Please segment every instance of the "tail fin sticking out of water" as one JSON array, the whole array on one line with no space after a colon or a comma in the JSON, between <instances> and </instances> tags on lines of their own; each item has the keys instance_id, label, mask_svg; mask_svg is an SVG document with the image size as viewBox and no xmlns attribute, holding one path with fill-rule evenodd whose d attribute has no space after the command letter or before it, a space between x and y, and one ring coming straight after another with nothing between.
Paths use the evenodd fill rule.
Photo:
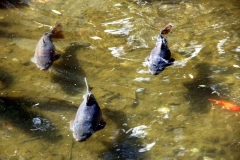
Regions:
<instances>
[{"instance_id":1,"label":"tail fin sticking out of water","mask_svg":"<svg viewBox=\"0 0 240 160\"><path fill-rule=\"evenodd\" d=\"M161 30L160 34L168 34L170 31L173 25L172 24L168 24L165 28Z\"/></svg>"},{"instance_id":2,"label":"tail fin sticking out of water","mask_svg":"<svg viewBox=\"0 0 240 160\"><path fill-rule=\"evenodd\" d=\"M62 27L61 23L59 23L52 29L51 33L54 35L51 37L56 38L64 38L63 31L62 32Z\"/></svg>"}]
</instances>

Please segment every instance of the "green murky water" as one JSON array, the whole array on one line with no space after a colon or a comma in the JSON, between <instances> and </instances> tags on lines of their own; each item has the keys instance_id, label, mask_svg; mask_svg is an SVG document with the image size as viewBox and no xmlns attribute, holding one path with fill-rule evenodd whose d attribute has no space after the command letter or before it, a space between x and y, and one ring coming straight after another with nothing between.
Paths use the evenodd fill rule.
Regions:
<instances>
[{"instance_id":1,"label":"green murky water","mask_svg":"<svg viewBox=\"0 0 240 160\"><path fill-rule=\"evenodd\" d=\"M240 71L236 65L240 65L240 2L236 0L211 2L206 0L192 1L149 1L144 5L129 0L111 1L96 1L92 0L64 1L50 0L52 1L35 1L28 7L22 7L9 10L5 8L0 9L0 101L0 159L156 159L169 160L173 159L222 160L236 160L240 158L240 124L239 113L223 109L218 105L211 103L208 98L228 101L240 105L239 87L240 83ZM105 128L93 134L91 138L81 143L75 142L69 127L69 121L73 119L86 91L83 77L87 77L89 83L102 109L104 118L107 123ZM51 71L40 71L30 60L34 53L35 47L42 34L51 30L48 26L53 26L58 22L62 22L65 39L53 39L57 52L62 54L61 58L53 64ZM151 75L143 62L154 46L159 30L170 23L174 25L172 32L167 37L169 47L176 61L174 65L168 67L160 74L156 76ZM32 123L40 120L41 124ZM97 35L97 39L92 38Z\"/></svg>"}]
</instances>

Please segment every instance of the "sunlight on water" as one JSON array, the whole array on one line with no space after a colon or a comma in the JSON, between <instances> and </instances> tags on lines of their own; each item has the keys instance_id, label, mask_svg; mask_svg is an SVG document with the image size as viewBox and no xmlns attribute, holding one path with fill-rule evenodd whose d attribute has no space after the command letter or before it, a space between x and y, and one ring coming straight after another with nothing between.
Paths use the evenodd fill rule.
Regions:
<instances>
[{"instance_id":1,"label":"sunlight on water","mask_svg":"<svg viewBox=\"0 0 240 160\"><path fill-rule=\"evenodd\" d=\"M0 159L128 159L157 159L168 160L172 159L223 160L236 160L240 158L239 146L240 148L239 112L230 110L240 104L239 88L240 82L239 64L240 40L240 4L237 0L223 1L180 1L176 0L148 1L133 0L109 1L80 0L76 1L36 0L30 1L24 0L28 5L9 4L1 3L0 14L0 31L1 45L0 60L1 64L0 73ZM83 142L76 142L68 124L73 120L86 92L86 88L83 77L87 77L90 87L100 106L106 124L105 128L94 133L90 138ZM31 60L35 51L36 45L45 32L49 32L59 21L63 26L64 39L52 38L57 54L62 54L61 58L54 62L49 71L40 71ZM174 64L165 68L159 75L151 75L145 60L155 46L159 32L169 23L173 24L170 34L164 35L171 51L171 57L175 59Z\"/></svg>"}]
</instances>

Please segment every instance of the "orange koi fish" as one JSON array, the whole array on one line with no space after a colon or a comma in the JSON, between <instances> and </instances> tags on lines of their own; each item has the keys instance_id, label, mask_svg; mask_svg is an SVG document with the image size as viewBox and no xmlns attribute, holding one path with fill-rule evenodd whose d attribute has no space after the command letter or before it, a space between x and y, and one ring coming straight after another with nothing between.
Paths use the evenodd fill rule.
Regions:
<instances>
[{"instance_id":1,"label":"orange koi fish","mask_svg":"<svg viewBox=\"0 0 240 160\"><path fill-rule=\"evenodd\" d=\"M217 100L209 98L208 100L212 101L214 104L218 104L229 110L236 111L240 111L240 107L239 107L236 105L226 101L222 100Z\"/></svg>"}]
</instances>

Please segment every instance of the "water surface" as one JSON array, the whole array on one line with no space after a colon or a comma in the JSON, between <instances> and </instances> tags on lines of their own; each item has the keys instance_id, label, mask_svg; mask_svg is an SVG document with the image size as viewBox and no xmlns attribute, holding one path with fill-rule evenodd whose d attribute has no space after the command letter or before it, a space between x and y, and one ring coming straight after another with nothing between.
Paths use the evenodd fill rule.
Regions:
<instances>
[{"instance_id":1,"label":"water surface","mask_svg":"<svg viewBox=\"0 0 240 160\"><path fill-rule=\"evenodd\" d=\"M239 89L240 43L240 4L237 0L209 2L205 0L194 1L145 1L141 4L131 0L109 1L79 0L59 1L51 0L39 1L35 0L27 6L8 9L0 8L0 86L1 90L0 95L0 151L1 159L164 159L202 159L231 160L239 159L240 128L239 114L222 108L218 105L211 103L208 98L228 101L240 105ZM81 143L75 142L69 127L69 121L73 119L86 91L83 77L87 77L89 85L93 87L92 91L102 109L104 118L107 123L105 128L93 134L91 138ZM40 71L30 60L34 53L35 47L42 34L48 31L58 22L62 22L65 39L53 39L58 53L62 54L61 58L53 64L50 71ZM167 37L169 47L175 60L175 64L166 68L163 72L156 76L151 75L144 63L145 57L149 55L156 42L159 31L170 23L174 25L171 32Z\"/></svg>"}]
</instances>

